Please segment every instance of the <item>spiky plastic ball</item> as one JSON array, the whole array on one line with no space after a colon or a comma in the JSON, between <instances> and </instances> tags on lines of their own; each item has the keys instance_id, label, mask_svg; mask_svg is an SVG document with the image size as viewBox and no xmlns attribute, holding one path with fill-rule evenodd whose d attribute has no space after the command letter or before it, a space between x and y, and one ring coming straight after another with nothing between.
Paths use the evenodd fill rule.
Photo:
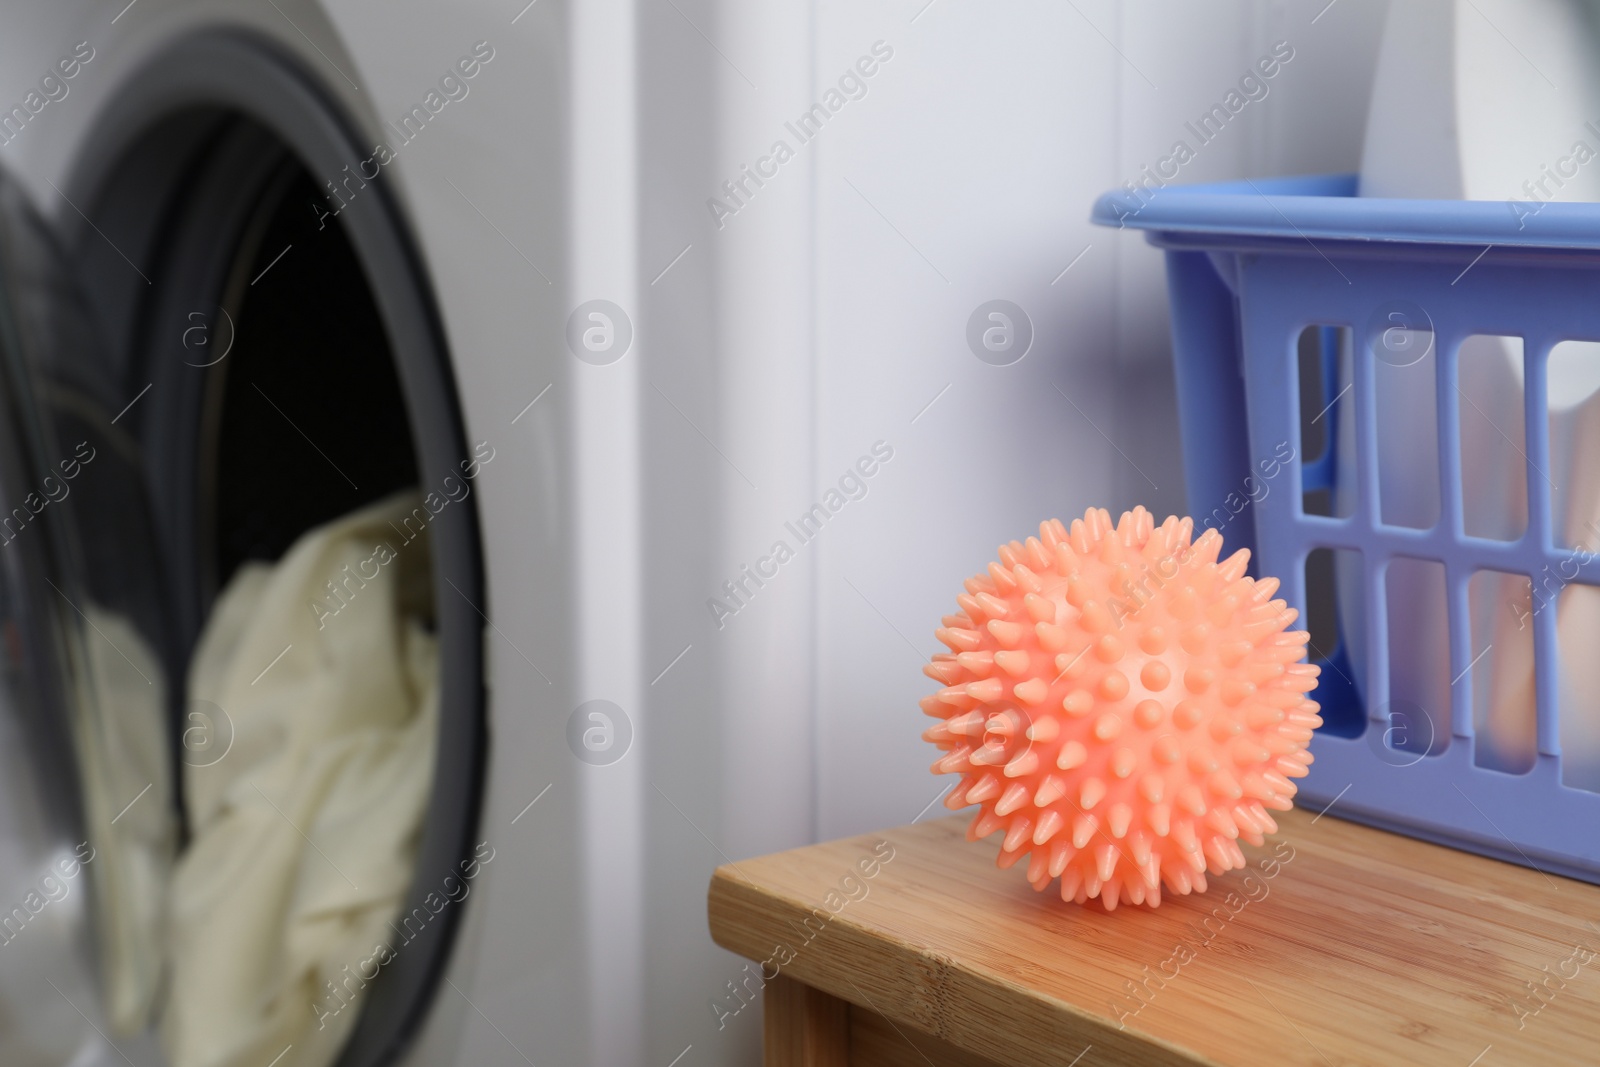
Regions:
<instances>
[{"instance_id":1,"label":"spiky plastic ball","mask_svg":"<svg viewBox=\"0 0 1600 1067\"><path fill-rule=\"evenodd\" d=\"M1313 759L1306 746L1321 720L1308 696L1320 669L1302 661L1309 634L1287 629L1298 614L1273 596L1279 582L1245 577L1248 549L1217 562L1223 538L1213 529L1191 542L1192 520L1169 517L1159 528L1143 507L1122 515L1115 527L1104 509L1090 509L1067 530L1058 519L1042 523L1039 537L999 547L1000 561L966 582L959 615L945 616L937 637L952 651L936 655L924 671L946 687L921 701L922 710L941 721L922 735L946 752L931 770L963 776L944 802L948 808L981 805L967 835L971 841L1005 830L997 864L1006 868L1027 857L1027 877L1037 890L1059 877L1063 900L1159 904L1162 887L1175 894L1205 891L1206 876L1246 865L1237 839L1258 845L1277 827L1266 809L1290 810L1295 783Z\"/></svg>"}]
</instances>

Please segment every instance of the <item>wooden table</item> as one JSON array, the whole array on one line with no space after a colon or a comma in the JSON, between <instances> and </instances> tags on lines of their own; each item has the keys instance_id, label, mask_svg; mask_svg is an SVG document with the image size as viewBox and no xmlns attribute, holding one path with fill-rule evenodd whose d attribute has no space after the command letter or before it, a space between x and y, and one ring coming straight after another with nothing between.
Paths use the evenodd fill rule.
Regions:
<instances>
[{"instance_id":1,"label":"wooden table","mask_svg":"<svg viewBox=\"0 0 1600 1067\"><path fill-rule=\"evenodd\" d=\"M766 1063L771 1067L975 1065L1295 1065L1416 1064L1446 1067L1600 1063L1600 888L1297 810L1279 817L1281 830L1260 849L1245 849L1252 866L1214 879L1207 894L1166 899L1159 908L1078 906L1030 889L1020 868L997 870L994 842L967 843L962 816L739 862L716 870L709 891L710 926L715 942L750 959L741 996L764 999Z\"/></svg>"}]
</instances>

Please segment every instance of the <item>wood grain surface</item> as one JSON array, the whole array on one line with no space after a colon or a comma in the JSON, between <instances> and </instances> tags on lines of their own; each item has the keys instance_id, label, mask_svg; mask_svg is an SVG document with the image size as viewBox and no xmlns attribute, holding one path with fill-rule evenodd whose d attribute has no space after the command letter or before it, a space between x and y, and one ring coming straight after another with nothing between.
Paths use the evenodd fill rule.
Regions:
<instances>
[{"instance_id":1,"label":"wood grain surface","mask_svg":"<svg viewBox=\"0 0 1600 1067\"><path fill-rule=\"evenodd\" d=\"M850 1004L780 974L764 986L763 993L764 1020L763 1049L765 1067L850 1067Z\"/></svg>"},{"instance_id":2,"label":"wood grain surface","mask_svg":"<svg viewBox=\"0 0 1600 1067\"><path fill-rule=\"evenodd\" d=\"M1323 816L1296 810L1279 817L1281 829L1261 848L1245 850L1252 866L1214 879L1205 895L1165 899L1160 908L1077 906L1029 888L1020 869L995 869L996 842L967 843L959 816L730 864L715 871L709 893L710 926L716 943L758 962L765 977L777 974L864 1008L850 1013L851 1042L884 1044L896 1037L913 1048L881 1053L882 1062L922 1062L916 1040L927 1036L998 1063L1083 1067L1171 1064L1254 1067L1416 1064L1444 1067L1600 1064L1600 888Z\"/></svg>"}]
</instances>

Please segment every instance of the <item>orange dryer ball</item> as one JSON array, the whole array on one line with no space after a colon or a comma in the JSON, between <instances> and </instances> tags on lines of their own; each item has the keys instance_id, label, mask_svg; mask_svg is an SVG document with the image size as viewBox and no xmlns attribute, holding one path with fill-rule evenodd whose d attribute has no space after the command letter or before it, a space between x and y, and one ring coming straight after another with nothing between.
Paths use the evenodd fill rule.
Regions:
<instances>
[{"instance_id":1,"label":"orange dryer ball","mask_svg":"<svg viewBox=\"0 0 1600 1067\"><path fill-rule=\"evenodd\" d=\"M924 671L946 687L921 701L924 712L940 721L922 735L946 753L931 770L963 776L944 802L951 809L980 804L968 840L1005 831L997 865L1006 868L1027 857L1027 879L1040 891L1059 876L1062 899L1159 904L1162 886L1176 895L1206 890L1206 876L1245 866L1238 838L1258 846L1277 826L1266 809L1287 810L1312 757L1306 747L1321 720L1310 693L1320 669L1302 661L1309 634L1287 629L1298 613L1273 597L1279 581L1245 577L1248 549L1217 562L1223 538L1213 529L1191 542L1192 519L1171 517L1158 527L1143 507L1122 515L1115 527L1104 509L1090 509L1067 530L1058 519L1042 523L1038 537L1000 547L1000 561L966 582L959 615L946 616L937 637L952 651L936 655Z\"/></svg>"}]
</instances>

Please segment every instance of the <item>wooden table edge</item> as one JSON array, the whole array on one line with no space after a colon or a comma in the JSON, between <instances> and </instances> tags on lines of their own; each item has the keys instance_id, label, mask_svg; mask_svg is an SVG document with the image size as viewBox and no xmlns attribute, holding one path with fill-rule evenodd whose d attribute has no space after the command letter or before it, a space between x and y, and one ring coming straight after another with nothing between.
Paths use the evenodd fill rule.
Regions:
<instances>
[{"instance_id":1,"label":"wooden table edge","mask_svg":"<svg viewBox=\"0 0 1600 1067\"><path fill-rule=\"evenodd\" d=\"M941 955L890 941L842 913L832 917L816 938L833 940L827 951L801 951L789 964L774 968L782 976L895 1021L915 1027L972 1054L1023 1067L1060 1067L1062 1049L1054 1048L1048 1053L1008 1032L973 1032L967 1013L935 1011L936 1025L926 1026L927 1005L888 988L871 999L849 976L843 960L852 941L878 946L875 954L906 974L928 972L932 979L927 994L934 1004L994 992L1008 1003L1022 1005L1038 1018L1040 1031L1058 1027L1063 1018L1071 1020L1073 1040L1114 1055L1108 1062L1168 1067L1226 1067L1213 1059L1131 1025L1123 1026L1070 1002L1045 995L995 973L961 965ZM768 959L783 927L813 915L818 909L750 882L730 863L714 870L708 889L708 919L714 943L759 965ZM767 934L759 933L755 924L736 920L758 915ZM773 981L761 967L762 979Z\"/></svg>"}]
</instances>

